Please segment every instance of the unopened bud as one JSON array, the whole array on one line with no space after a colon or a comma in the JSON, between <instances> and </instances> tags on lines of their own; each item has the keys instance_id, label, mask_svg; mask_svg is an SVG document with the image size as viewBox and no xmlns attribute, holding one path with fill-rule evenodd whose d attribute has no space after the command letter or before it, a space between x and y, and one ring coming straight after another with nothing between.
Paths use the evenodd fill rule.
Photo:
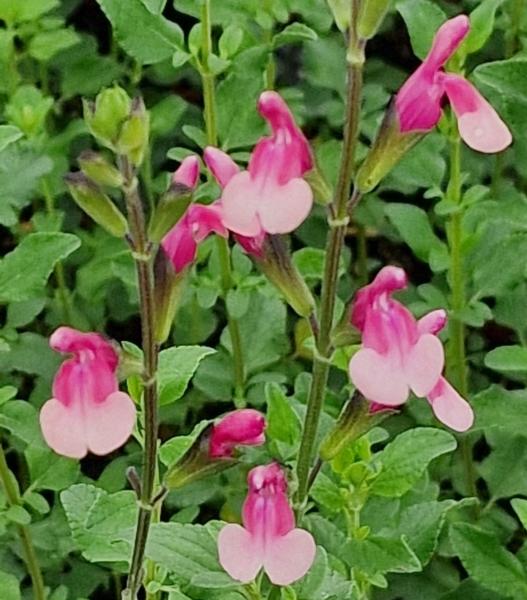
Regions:
<instances>
[{"instance_id":1,"label":"unopened bud","mask_svg":"<svg viewBox=\"0 0 527 600\"><path fill-rule=\"evenodd\" d=\"M77 205L97 223L107 230L108 232L116 237L124 237L128 229L127 222L123 215L108 196L102 192L98 186L90 180L81 172L68 174L65 178L65 181L71 194Z\"/></svg>"},{"instance_id":2,"label":"unopened bud","mask_svg":"<svg viewBox=\"0 0 527 600\"><path fill-rule=\"evenodd\" d=\"M360 39L367 40L374 37L381 25L392 2L392 0L364 0L362 1L358 19L357 32Z\"/></svg>"},{"instance_id":3,"label":"unopened bud","mask_svg":"<svg viewBox=\"0 0 527 600\"><path fill-rule=\"evenodd\" d=\"M149 225L148 234L150 240L158 244L164 237L181 218L185 213L192 200L192 190L184 185L173 181L166 193L162 196L152 215Z\"/></svg>"},{"instance_id":4,"label":"unopened bud","mask_svg":"<svg viewBox=\"0 0 527 600\"><path fill-rule=\"evenodd\" d=\"M124 121L128 118L131 108L131 101L125 90L117 86L103 90L97 95L95 103L84 101L84 117L89 129L96 138L104 145L113 149L119 136Z\"/></svg>"},{"instance_id":5,"label":"unopened bud","mask_svg":"<svg viewBox=\"0 0 527 600\"><path fill-rule=\"evenodd\" d=\"M172 264L161 247L156 256L154 267L155 289L155 339L158 344L162 344L168 339L181 299L185 287L186 279L186 270L180 273L176 273Z\"/></svg>"},{"instance_id":6,"label":"unopened bud","mask_svg":"<svg viewBox=\"0 0 527 600\"><path fill-rule=\"evenodd\" d=\"M318 167L315 166L315 168L308 172L304 177L304 178L310 186L313 192L314 199L318 204L327 205L333 200L333 191Z\"/></svg>"},{"instance_id":7,"label":"unopened bud","mask_svg":"<svg viewBox=\"0 0 527 600\"><path fill-rule=\"evenodd\" d=\"M133 100L131 111L129 116L123 124L120 133L117 144L117 151L122 154L128 157L135 166L139 166L142 162L149 142L149 131L150 127L149 114L141 97Z\"/></svg>"},{"instance_id":8,"label":"unopened bud","mask_svg":"<svg viewBox=\"0 0 527 600\"><path fill-rule=\"evenodd\" d=\"M327 0L329 6L334 18L335 22L337 26L340 31L345 32L349 30L351 19L351 4L352 0Z\"/></svg>"},{"instance_id":9,"label":"unopened bud","mask_svg":"<svg viewBox=\"0 0 527 600\"><path fill-rule=\"evenodd\" d=\"M99 185L117 188L121 186L123 182L123 177L117 168L106 160L102 155L92 151L88 150L81 153L78 159L79 165L83 173L92 181Z\"/></svg>"},{"instance_id":10,"label":"unopened bud","mask_svg":"<svg viewBox=\"0 0 527 600\"><path fill-rule=\"evenodd\" d=\"M388 108L375 140L357 174L356 181L356 188L362 195L374 189L408 151L423 138L426 132L401 132L394 100Z\"/></svg>"}]
</instances>

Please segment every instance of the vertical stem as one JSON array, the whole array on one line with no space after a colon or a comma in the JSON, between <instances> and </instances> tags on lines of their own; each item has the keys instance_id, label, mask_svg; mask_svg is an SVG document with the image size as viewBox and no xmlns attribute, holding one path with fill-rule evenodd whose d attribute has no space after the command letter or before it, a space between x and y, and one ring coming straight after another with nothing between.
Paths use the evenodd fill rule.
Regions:
<instances>
[{"instance_id":1,"label":"vertical stem","mask_svg":"<svg viewBox=\"0 0 527 600\"><path fill-rule=\"evenodd\" d=\"M140 503L132 558L125 596L131 600L135 600L141 582L145 549L153 511L152 500L157 469L157 442L158 432L157 387L156 377L158 357L158 348L154 338L155 324L154 287L151 245L147 239L143 207L138 190L138 183L134 169L126 157L120 157L121 170L125 182L124 191L127 208L131 242L138 280L143 352L144 356L143 387L144 433L143 466Z\"/></svg>"},{"instance_id":2,"label":"vertical stem","mask_svg":"<svg viewBox=\"0 0 527 600\"><path fill-rule=\"evenodd\" d=\"M34 600L45 600L46 596L43 578L34 547L30 531L28 527L24 525L17 525L18 532L22 545L24 557L32 582ZM0 480L9 506L17 506L21 505L21 499L17 487L13 480L13 476L8 466L2 444L0 442Z\"/></svg>"},{"instance_id":3,"label":"vertical stem","mask_svg":"<svg viewBox=\"0 0 527 600\"><path fill-rule=\"evenodd\" d=\"M465 326L460 318L460 314L466 304L466 285L464 269L462 244L463 240L463 211L460 209L452 215L448 228L448 238L450 249L450 266L449 279L451 291L450 302L453 313L451 318L450 329L450 338L448 346L449 363L448 365L449 377L463 397L468 397L468 378L465 339ZM459 205L461 201L461 144L455 123L452 128L454 132L450 144L450 178L447 191L450 201ZM477 497L476 475L472 458L472 447L469 438L464 435L460 441L460 449L463 462L465 482L467 489L471 495Z\"/></svg>"},{"instance_id":4,"label":"vertical stem","mask_svg":"<svg viewBox=\"0 0 527 600\"><path fill-rule=\"evenodd\" d=\"M352 0L352 24L350 30L349 56L346 114L343 145L338 182L333 202L330 208L329 224L330 228L326 249L326 254L321 296L320 321L320 331L316 343L317 351L313 363L312 380L305 417L303 433L298 455L297 468L298 487L297 498L299 505L304 504L309 488L309 471L321 413L323 406L332 350L331 336L338 281L338 267L348 222L348 209L356 204L360 196L355 192L348 203L349 193L354 170L355 154L359 125L364 57L364 44L356 37L356 20L358 12L358 0Z\"/></svg>"},{"instance_id":5,"label":"vertical stem","mask_svg":"<svg viewBox=\"0 0 527 600\"><path fill-rule=\"evenodd\" d=\"M216 146L218 142L217 127L217 117L215 93L215 76L209 71L208 60L212 51L211 18L210 0L204 0L201 12L202 38L201 56L202 60L200 74L202 79L205 123L206 127L207 143L212 146ZM230 316L226 307L228 328L231 340L233 363L233 374L235 394L234 400L237 407L243 407L245 403L245 373L240 331L238 321ZM217 245L220 263L223 296L225 301L227 292L232 286L232 270L230 252L227 240L217 236Z\"/></svg>"}]
</instances>

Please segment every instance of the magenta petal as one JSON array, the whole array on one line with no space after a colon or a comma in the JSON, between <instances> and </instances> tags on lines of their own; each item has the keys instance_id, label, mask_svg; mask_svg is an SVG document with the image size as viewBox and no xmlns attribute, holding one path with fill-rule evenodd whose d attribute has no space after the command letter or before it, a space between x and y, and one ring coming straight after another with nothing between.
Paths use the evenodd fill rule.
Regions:
<instances>
[{"instance_id":1,"label":"magenta petal","mask_svg":"<svg viewBox=\"0 0 527 600\"><path fill-rule=\"evenodd\" d=\"M443 76L441 80L452 107L457 117L459 133L466 144L475 150L485 153L494 153L502 151L512 143L512 136L507 126L502 120L494 109L470 82L460 76L448 74Z\"/></svg>"},{"instance_id":2,"label":"magenta petal","mask_svg":"<svg viewBox=\"0 0 527 600\"><path fill-rule=\"evenodd\" d=\"M443 347L439 339L435 336L431 334L424 334L419 339L412 349L409 355L404 358L404 369L409 384L413 392L419 397L424 397L432 390L439 380L444 364L444 352Z\"/></svg>"},{"instance_id":3,"label":"magenta petal","mask_svg":"<svg viewBox=\"0 0 527 600\"><path fill-rule=\"evenodd\" d=\"M248 583L254 580L263 564L263 555L261 550L258 546L249 532L239 525L235 524L228 524L219 532L218 539L218 545L219 561L224 570L234 579L243 583Z\"/></svg>"},{"instance_id":4,"label":"magenta petal","mask_svg":"<svg viewBox=\"0 0 527 600\"><path fill-rule=\"evenodd\" d=\"M228 457L232 456L233 450L239 445L259 446L265 443L265 436L264 432L266 424L265 418L259 411L252 409L241 409L232 412L224 416L213 428L210 436L209 447L209 456L216 458Z\"/></svg>"},{"instance_id":5,"label":"magenta petal","mask_svg":"<svg viewBox=\"0 0 527 600\"><path fill-rule=\"evenodd\" d=\"M43 405L40 412L40 424L43 436L48 446L58 454L71 458L80 459L84 457L88 451L88 447L84 432L84 425L82 419L81 407L77 403L67 407L61 402L54 398L52 398Z\"/></svg>"},{"instance_id":6,"label":"magenta petal","mask_svg":"<svg viewBox=\"0 0 527 600\"><path fill-rule=\"evenodd\" d=\"M422 317L418 322L418 330L419 334L429 333L434 335L438 333L443 329L446 324L447 320L447 316L446 311L442 309L438 309L430 312Z\"/></svg>"},{"instance_id":7,"label":"magenta petal","mask_svg":"<svg viewBox=\"0 0 527 600\"><path fill-rule=\"evenodd\" d=\"M161 243L163 249L173 266L176 273L180 273L195 260L197 249L197 245L192 232L191 226L186 215L165 235Z\"/></svg>"},{"instance_id":8,"label":"magenta petal","mask_svg":"<svg viewBox=\"0 0 527 600\"><path fill-rule=\"evenodd\" d=\"M194 188L198 182L200 170L199 159L195 156L187 156L182 162L178 169L174 173L172 177L172 182L182 184L189 188Z\"/></svg>"},{"instance_id":9,"label":"magenta petal","mask_svg":"<svg viewBox=\"0 0 527 600\"><path fill-rule=\"evenodd\" d=\"M432 391L428 394L428 399L437 418L443 423L454 430L460 432L468 430L472 425L474 421L474 413L469 403L442 377Z\"/></svg>"},{"instance_id":10,"label":"magenta petal","mask_svg":"<svg viewBox=\"0 0 527 600\"><path fill-rule=\"evenodd\" d=\"M313 200L313 195L310 186L302 179L293 179L284 185L275 186L267 185L264 194L258 206L258 211L263 230L271 234L282 234L292 232L304 221L311 211Z\"/></svg>"},{"instance_id":11,"label":"magenta petal","mask_svg":"<svg viewBox=\"0 0 527 600\"><path fill-rule=\"evenodd\" d=\"M258 188L252 180L248 171L238 173L232 178L224 189L222 197L222 211L223 223L227 229L247 237L254 237L260 235L262 230L257 214L258 204L260 199L258 193Z\"/></svg>"},{"instance_id":12,"label":"magenta petal","mask_svg":"<svg viewBox=\"0 0 527 600\"><path fill-rule=\"evenodd\" d=\"M304 576L313 564L316 553L316 546L312 535L305 530L296 528L285 535L273 538L268 540L265 552L264 563L264 568L272 583L276 585L286 586L298 580Z\"/></svg>"},{"instance_id":13,"label":"magenta petal","mask_svg":"<svg viewBox=\"0 0 527 600\"><path fill-rule=\"evenodd\" d=\"M209 145L204 152L204 160L207 166L217 181L221 188L224 188L229 182L240 170L237 164L231 159L229 155L219 149Z\"/></svg>"},{"instance_id":14,"label":"magenta petal","mask_svg":"<svg viewBox=\"0 0 527 600\"><path fill-rule=\"evenodd\" d=\"M446 21L437 31L434 37L432 47L424 62L429 69L437 70L445 64L453 55L470 30L470 19L465 15L461 14Z\"/></svg>"},{"instance_id":15,"label":"magenta petal","mask_svg":"<svg viewBox=\"0 0 527 600\"><path fill-rule=\"evenodd\" d=\"M429 131L435 127L441 118L441 102L444 92L442 87L435 80L435 72L428 70L424 62L410 77L401 88L396 97L395 105L401 133L416 131Z\"/></svg>"},{"instance_id":16,"label":"magenta petal","mask_svg":"<svg viewBox=\"0 0 527 600\"><path fill-rule=\"evenodd\" d=\"M53 396L65 405L69 405L73 403L81 403L86 400L97 403L104 401L107 396L118 390L118 385L114 370L109 368L108 364L97 356L81 359L72 358L65 361L59 368L53 380Z\"/></svg>"},{"instance_id":17,"label":"magenta petal","mask_svg":"<svg viewBox=\"0 0 527 600\"><path fill-rule=\"evenodd\" d=\"M49 342L50 347L54 350L63 353L69 353L74 354L76 358L91 359L95 357L107 363L108 367L112 370L117 369L118 360L118 356L112 344L101 335L97 333L89 332L81 332L66 326L61 326L51 336Z\"/></svg>"},{"instance_id":18,"label":"magenta petal","mask_svg":"<svg viewBox=\"0 0 527 600\"><path fill-rule=\"evenodd\" d=\"M126 442L132 433L136 418L136 411L134 403L128 395L123 392L118 391L109 395L102 404L86 403L84 407L84 421L85 433L88 449L96 455L105 455L115 450Z\"/></svg>"},{"instance_id":19,"label":"magenta petal","mask_svg":"<svg viewBox=\"0 0 527 600\"><path fill-rule=\"evenodd\" d=\"M397 406L402 404L408 399L409 389L402 368L398 368L388 357L381 355L369 348L361 348L352 358L349 365L349 371L351 379L356 388L370 401L389 406Z\"/></svg>"}]
</instances>

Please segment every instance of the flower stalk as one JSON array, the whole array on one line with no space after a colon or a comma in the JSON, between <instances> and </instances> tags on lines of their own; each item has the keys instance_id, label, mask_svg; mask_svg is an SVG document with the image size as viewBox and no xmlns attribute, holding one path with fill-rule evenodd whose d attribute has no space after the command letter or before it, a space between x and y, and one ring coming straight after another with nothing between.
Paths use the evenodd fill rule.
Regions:
<instances>
[{"instance_id":1,"label":"flower stalk","mask_svg":"<svg viewBox=\"0 0 527 600\"><path fill-rule=\"evenodd\" d=\"M18 524L17 527L20 540L22 545L24 558L31 578L33 590L33 596L34 600L46 600L46 593L42 573L32 540L31 532L27 526ZM9 469L1 442L0 445L0 482L5 494L9 506L20 506L22 502L12 474Z\"/></svg>"},{"instance_id":2,"label":"flower stalk","mask_svg":"<svg viewBox=\"0 0 527 600\"><path fill-rule=\"evenodd\" d=\"M316 340L316 352L313 363L312 380L307 407L302 438L297 461L297 473L298 483L297 500L300 506L304 503L309 489L309 482L315 479L309 477L311 461L326 389L332 351L331 333L333 322L338 280L338 268L349 219L348 215L360 198L359 192L354 192L350 200L349 194L355 166L355 155L359 126L364 58L364 43L358 38L356 29L359 4L358 0L354 0L352 4L351 24L349 33L347 97L343 147L338 182L333 202L329 207L329 234L327 242L325 266L322 284L319 333Z\"/></svg>"}]
</instances>

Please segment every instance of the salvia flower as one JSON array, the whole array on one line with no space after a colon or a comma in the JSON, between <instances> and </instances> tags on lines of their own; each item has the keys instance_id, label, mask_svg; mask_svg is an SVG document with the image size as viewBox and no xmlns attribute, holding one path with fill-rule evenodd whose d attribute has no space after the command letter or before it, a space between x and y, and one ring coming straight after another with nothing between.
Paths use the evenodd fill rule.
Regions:
<instances>
[{"instance_id":1,"label":"salvia flower","mask_svg":"<svg viewBox=\"0 0 527 600\"><path fill-rule=\"evenodd\" d=\"M134 427L136 416L135 406L130 397L118 389L118 380L116 374L118 363L118 356L112 345L97 333L83 333L68 327L59 327L50 338L50 345L54 350L72 355L61 366L55 376L53 383L53 397L44 404L40 413L40 424L45 441L56 453L73 458L83 458L89 451L99 455L107 454L123 445L131 434Z\"/></svg>"},{"instance_id":2,"label":"salvia flower","mask_svg":"<svg viewBox=\"0 0 527 600\"><path fill-rule=\"evenodd\" d=\"M210 233L214 232L225 237L229 235L221 219L221 211L218 202L211 205L191 204L183 216L170 231L166 234L161 243L163 249L173 265L175 272L179 273L194 262L197 252L198 244L204 240ZM174 174L172 179L173 183L180 184L192 189L196 186L199 176L199 163L196 156L188 156Z\"/></svg>"},{"instance_id":3,"label":"salvia flower","mask_svg":"<svg viewBox=\"0 0 527 600\"><path fill-rule=\"evenodd\" d=\"M223 223L230 231L249 238L260 236L265 232L270 234L289 233L298 227L309 214L314 199L310 186L301 177L313 167L313 159L308 142L296 124L290 110L277 92L265 91L259 98L258 111L268 122L272 130L272 135L261 139L254 148L247 170L242 172L220 151L208 148L205 153L205 160L223 189L221 200Z\"/></svg>"},{"instance_id":4,"label":"salvia flower","mask_svg":"<svg viewBox=\"0 0 527 600\"><path fill-rule=\"evenodd\" d=\"M227 414L217 423L213 427L210 435L209 446L209 456L212 458L231 458L235 449L238 445L250 446L257 446L265 443L265 430L266 422L264 416L256 410L252 409L240 409Z\"/></svg>"},{"instance_id":5,"label":"salvia flower","mask_svg":"<svg viewBox=\"0 0 527 600\"><path fill-rule=\"evenodd\" d=\"M442 376L444 361L443 347L436 335L446 323L446 313L441 310L432 312L417 321L403 305L392 298L392 293L407 286L406 273L401 269L389 266L382 269L372 283L359 290L352 308L351 317L352 324L362 332L362 347L352 358L349 365L350 377L357 389L375 406L381 405L392 407L405 404L411 390L417 397L427 397L437 418L455 430L464 431L473 424L473 412L469 405Z\"/></svg>"},{"instance_id":6,"label":"salvia flower","mask_svg":"<svg viewBox=\"0 0 527 600\"><path fill-rule=\"evenodd\" d=\"M236 524L228 524L220 532L218 538L218 547L220 564L233 579L246 583L253 581L263 567L273 585L288 585L304 576L314 561L316 550L314 539L309 532L295 527L295 518L287 496L287 481L281 468L276 462L268 465L255 467L249 472L248 479L249 490L242 509L243 526Z\"/></svg>"},{"instance_id":7,"label":"salvia flower","mask_svg":"<svg viewBox=\"0 0 527 600\"><path fill-rule=\"evenodd\" d=\"M445 22L436 33L431 50L423 62L402 87L396 96L396 108L401 132L427 131L433 129L441 118L443 100L446 95L457 118L460 135L467 145L480 152L492 153L504 150L512 141L510 131L493 108L468 80L459 75L445 73L443 67L456 51L470 30L470 21L466 15L460 15Z\"/></svg>"}]
</instances>

